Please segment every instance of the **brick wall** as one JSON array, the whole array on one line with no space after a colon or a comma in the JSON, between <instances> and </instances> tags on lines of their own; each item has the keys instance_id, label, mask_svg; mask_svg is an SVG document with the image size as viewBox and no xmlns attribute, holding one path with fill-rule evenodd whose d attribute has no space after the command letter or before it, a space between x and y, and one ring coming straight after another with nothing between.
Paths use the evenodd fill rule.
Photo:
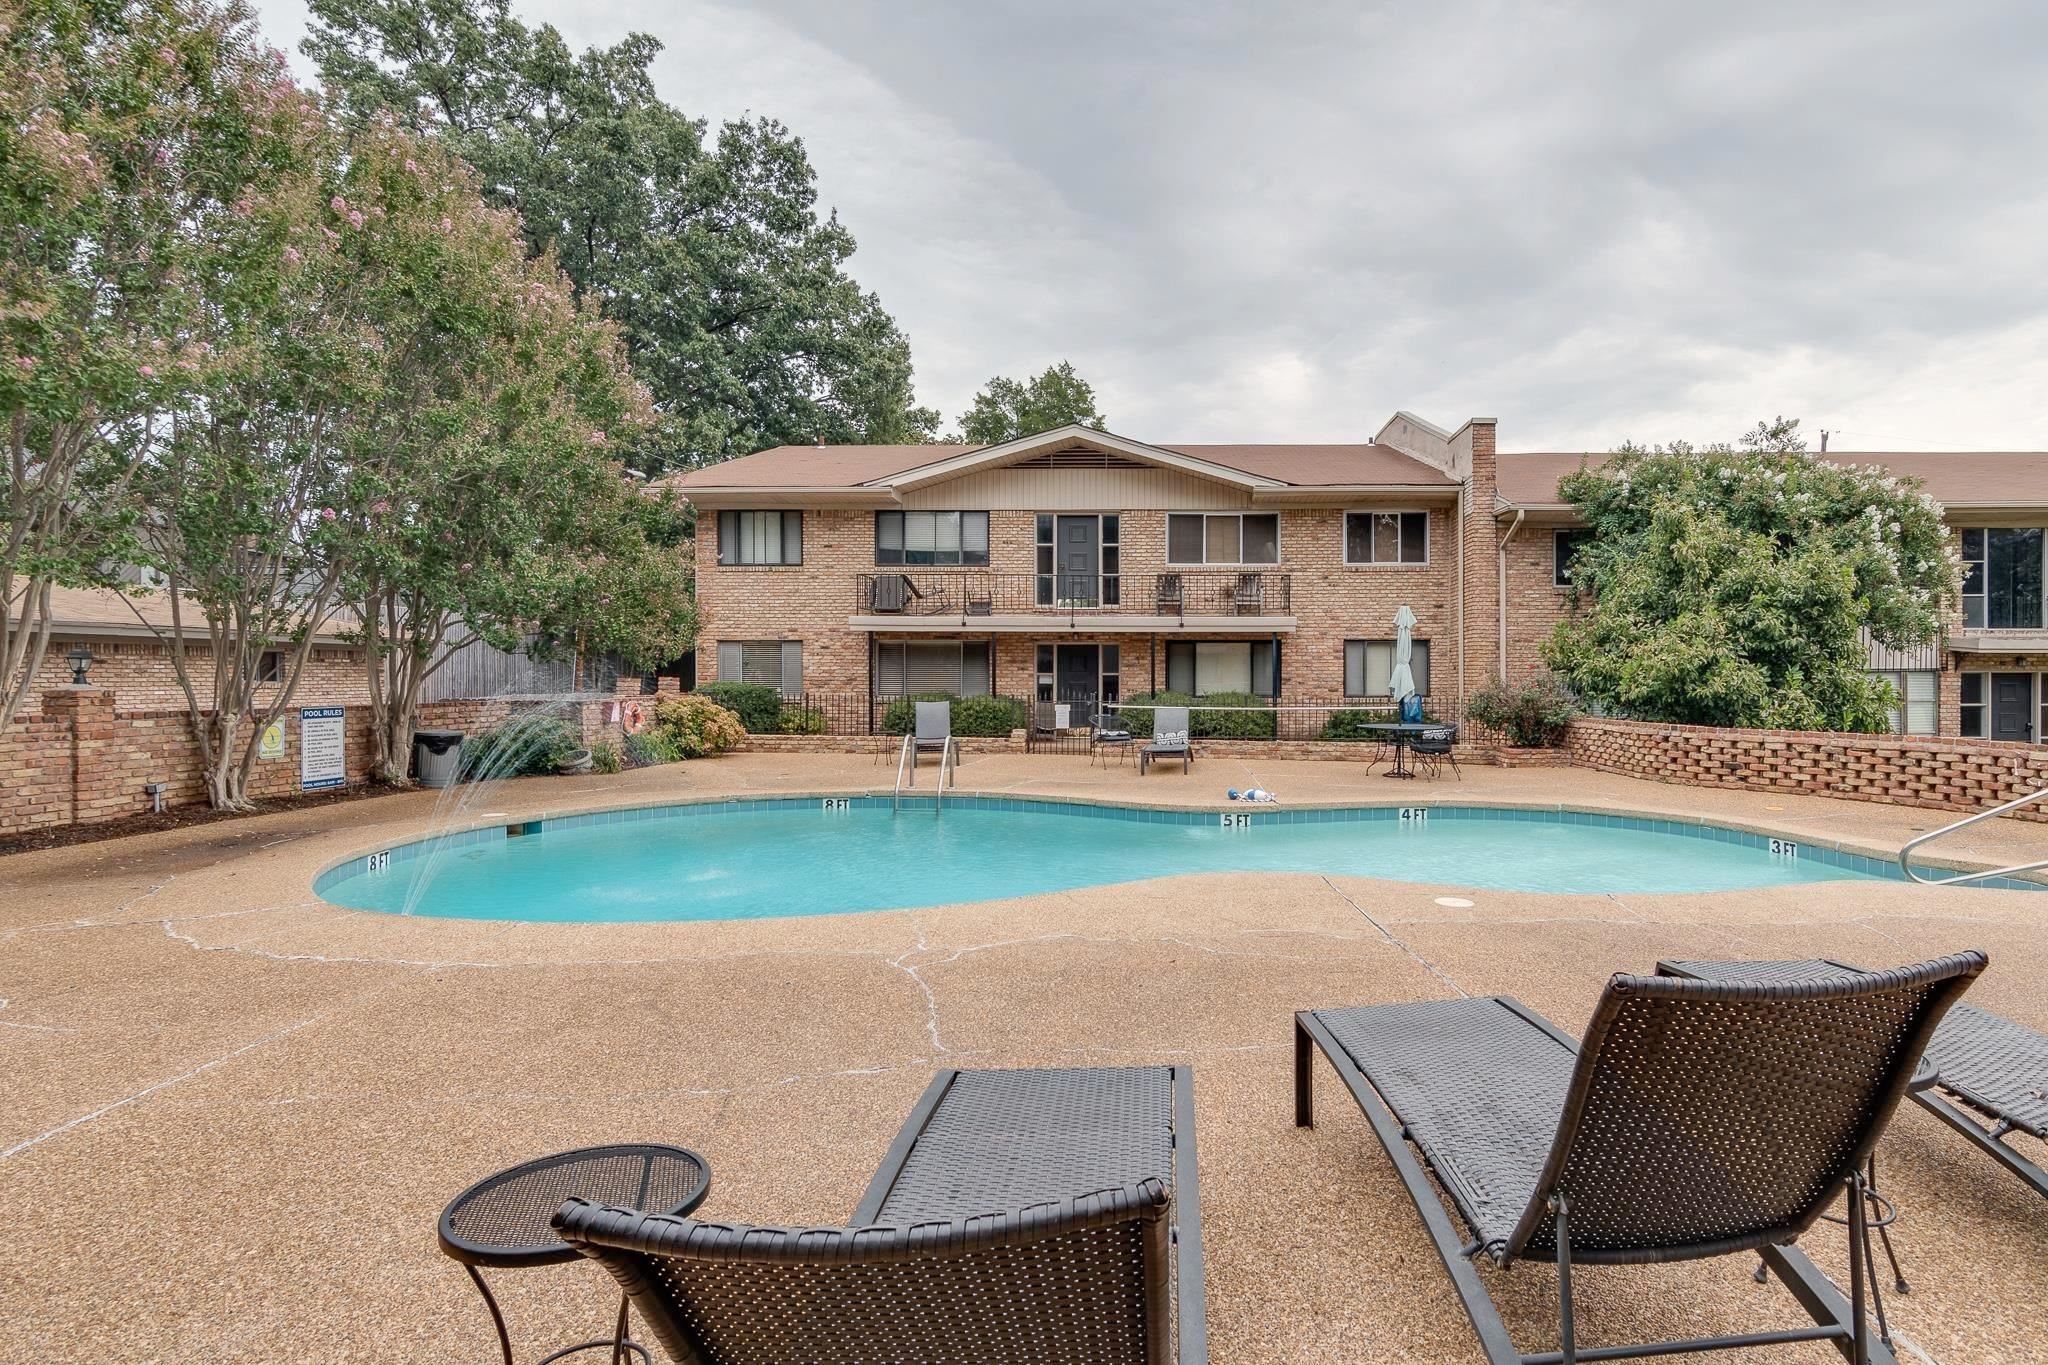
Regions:
<instances>
[{"instance_id":1,"label":"brick wall","mask_svg":"<svg viewBox=\"0 0 2048 1365\"><path fill-rule=\"evenodd\" d=\"M87 678L91 685L115 690L123 707L134 709L177 709L187 704L164 643L154 640L98 639L86 642L95 657ZM294 704L313 705L367 705L368 696L362 651L341 646L315 648L302 673ZM71 685L72 670L64 656L74 641L53 640L35 680L32 696ZM212 654L204 643L187 648L187 667L202 707L212 705ZM274 691L273 687L258 688L259 702Z\"/></svg>"},{"instance_id":2,"label":"brick wall","mask_svg":"<svg viewBox=\"0 0 2048 1365\"><path fill-rule=\"evenodd\" d=\"M1581 718L1571 725L1566 746L1574 765L1675 784L1805 794L1956 811L1977 811L2048 785L2048 748L1959 738L1745 730ZM2048 820L2048 812L2033 809L2020 813L2029 819Z\"/></svg>"},{"instance_id":3,"label":"brick wall","mask_svg":"<svg viewBox=\"0 0 2048 1365\"><path fill-rule=\"evenodd\" d=\"M1491 420L1475 420L1453 436L1453 443L1467 443L1470 473L1465 504L1465 549L1462 589L1465 657L1456 695L1462 699L1497 679L1501 665L1498 634L1499 604L1495 549L1498 533L1495 517L1496 487L1496 426ZM1450 696L1450 689L1437 682L1434 690Z\"/></svg>"},{"instance_id":4,"label":"brick wall","mask_svg":"<svg viewBox=\"0 0 2048 1365\"><path fill-rule=\"evenodd\" d=\"M100 823L150 811L147 783L166 783L165 807L203 804L207 798L199 754L185 708L116 707L126 699L110 688L90 687L46 690L39 704L0 732L0 772L9 775L0 799L0 836L53 826ZM428 703L420 709L422 728L458 728L474 735L542 702L496 699ZM248 793L259 800L294 796L300 791L299 706L284 711L285 751L278 759L258 759L249 778ZM368 706L349 705L346 716L346 760L350 784L367 781L370 750ZM616 700L582 702L578 717L586 743L620 740ZM333 704L324 699L305 701L308 706Z\"/></svg>"},{"instance_id":5,"label":"brick wall","mask_svg":"<svg viewBox=\"0 0 2048 1365\"><path fill-rule=\"evenodd\" d=\"M1554 586L1555 526L1523 524L1501 554L1506 566L1508 607L1507 676L1512 680L1526 678L1545 669L1540 648L1569 610L1571 591Z\"/></svg>"}]
</instances>

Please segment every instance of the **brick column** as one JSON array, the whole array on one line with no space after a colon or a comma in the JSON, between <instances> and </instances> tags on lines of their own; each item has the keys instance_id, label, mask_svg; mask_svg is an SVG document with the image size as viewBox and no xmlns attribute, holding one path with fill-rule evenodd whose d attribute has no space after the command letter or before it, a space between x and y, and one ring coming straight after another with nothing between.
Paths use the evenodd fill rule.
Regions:
<instances>
[{"instance_id":1,"label":"brick column","mask_svg":"<svg viewBox=\"0 0 2048 1365\"><path fill-rule=\"evenodd\" d=\"M1495 516L1496 482L1496 420L1476 417L1453 435L1453 446L1465 445L1469 465L1463 533L1464 543L1463 580L1460 585L1464 622L1464 637L1460 643L1460 678L1465 696L1500 679L1497 524Z\"/></svg>"},{"instance_id":2,"label":"brick column","mask_svg":"<svg viewBox=\"0 0 2048 1365\"><path fill-rule=\"evenodd\" d=\"M69 824L79 824L83 798L97 786L99 760L112 741L114 726L114 693L107 688L68 685L51 689L41 696L42 715L61 721L69 735Z\"/></svg>"},{"instance_id":3,"label":"brick column","mask_svg":"<svg viewBox=\"0 0 2048 1365\"><path fill-rule=\"evenodd\" d=\"M681 690L680 679L677 677L664 675L657 678L657 696L671 696L679 694Z\"/></svg>"}]
</instances>

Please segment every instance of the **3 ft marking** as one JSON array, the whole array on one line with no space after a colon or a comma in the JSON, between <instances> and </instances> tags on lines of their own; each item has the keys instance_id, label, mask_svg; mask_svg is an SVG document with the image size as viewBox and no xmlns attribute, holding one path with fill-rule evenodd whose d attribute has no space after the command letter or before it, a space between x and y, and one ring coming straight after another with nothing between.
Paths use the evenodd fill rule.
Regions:
<instances>
[{"instance_id":1,"label":"3 ft marking","mask_svg":"<svg viewBox=\"0 0 2048 1365\"><path fill-rule=\"evenodd\" d=\"M1221 812L1220 817L1220 826L1225 829L1248 829L1252 827L1252 820L1249 813L1239 812Z\"/></svg>"},{"instance_id":2,"label":"3 ft marking","mask_svg":"<svg viewBox=\"0 0 2048 1365\"><path fill-rule=\"evenodd\" d=\"M1796 858L1799 853L1799 845L1793 841L1774 838L1769 841L1769 850L1772 856L1781 856L1787 858Z\"/></svg>"},{"instance_id":3,"label":"3 ft marking","mask_svg":"<svg viewBox=\"0 0 2048 1365\"><path fill-rule=\"evenodd\" d=\"M826 813L847 813L850 809L850 799L843 797L827 797L821 799L821 810Z\"/></svg>"},{"instance_id":4,"label":"3 ft marking","mask_svg":"<svg viewBox=\"0 0 2048 1365\"><path fill-rule=\"evenodd\" d=\"M366 870L371 873L381 873L388 870L390 861L390 851L380 851L366 856Z\"/></svg>"},{"instance_id":5,"label":"3 ft marking","mask_svg":"<svg viewBox=\"0 0 2048 1365\"><path fill-rule=\"evenodd\" d=\"M1420 807L1405 807L1399 809L1398 818L1401 823L1425 823L1429 815L1429 809Z\"/></svg>"}]
</instances>

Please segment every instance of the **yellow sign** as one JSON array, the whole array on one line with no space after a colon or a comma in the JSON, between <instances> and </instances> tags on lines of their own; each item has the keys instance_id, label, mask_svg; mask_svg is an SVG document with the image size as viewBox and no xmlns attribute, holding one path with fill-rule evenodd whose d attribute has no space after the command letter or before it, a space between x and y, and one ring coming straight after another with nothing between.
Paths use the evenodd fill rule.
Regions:
<instances>
[{"instance_id":1,"label":"yellow sign","mask_svg":"<svg viewBox=\"0 0 2048 1365\"><path fill-rule=\"evenodd\" d=\"M285 757L285 722L280 718L265 728L261 735L258 755L259 759L279 759Z\"/></svg>"}]
</instances>

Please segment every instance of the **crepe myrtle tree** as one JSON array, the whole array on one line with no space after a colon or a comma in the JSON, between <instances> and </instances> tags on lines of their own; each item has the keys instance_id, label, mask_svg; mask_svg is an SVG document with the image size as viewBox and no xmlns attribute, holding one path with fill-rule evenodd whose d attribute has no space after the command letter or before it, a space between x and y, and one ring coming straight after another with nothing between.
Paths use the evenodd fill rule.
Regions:
<instances>
[{"instance_id":1,"label":"crepe myrtle tree","mask_svg":"<svg viewBox=\"0 0 2048 1365\"><path fill-rule=\"evenodd\" d=\"M1586 703L1614 714L1681 723L1816 730L1873 731L1886 729L1892 689L1867 671L1868 639L1896 649L1933 641L1960 585L1960 567L1937 502L1916 484L1879 468L1843 466L1806 453L1795 422L1782 419L1755 427L1738 445L1622 447L1604 464L1568 475L1559 487L1592 532L1572 562L1575 611L1544 645L1545 658Z\"/></svg>"},{"instance_id":2,"label":"crepe myrtle tree","mask_svg":"<svg viewBox=\"0 0 2048 1365\"><path fill-rule=\"evenodd\" d=\"M334 196L350 222L340 241L351 272L379 301L368 311L394 364L384 376L373 430L352 461L345 502L344 592L367 663L373 774L386 783L405 784L420 700L430 676L467 647L601 649L672 658L689 640L688 600L673 501L645 497L618 457L649 425L652 404L628 367L619 331L578 298L552 256L530 257L516 216L486 204L474 173L441 144L379 119L353 140L347 177Z\"/></svg>"},{"instance_id":3,"label":"crepe myrtle tree","mask_svg":"<svg viewBox=\"0 0 2048 1365\"><path fill-rule=\"evenodd\" d=\"M0 538L0 727L12 719L32 690L50 638L52 588L108 584L129 548L134 486L145 455L163 437L162 414L185 401L207 381L217 359L193 332L208 284L238 234L219 230L250 202L301 168L319 117L287 76L282 55L259 45L243 5L202 0L0 0L0 419L7 433Z\"/></svg>"}]
</instances>

